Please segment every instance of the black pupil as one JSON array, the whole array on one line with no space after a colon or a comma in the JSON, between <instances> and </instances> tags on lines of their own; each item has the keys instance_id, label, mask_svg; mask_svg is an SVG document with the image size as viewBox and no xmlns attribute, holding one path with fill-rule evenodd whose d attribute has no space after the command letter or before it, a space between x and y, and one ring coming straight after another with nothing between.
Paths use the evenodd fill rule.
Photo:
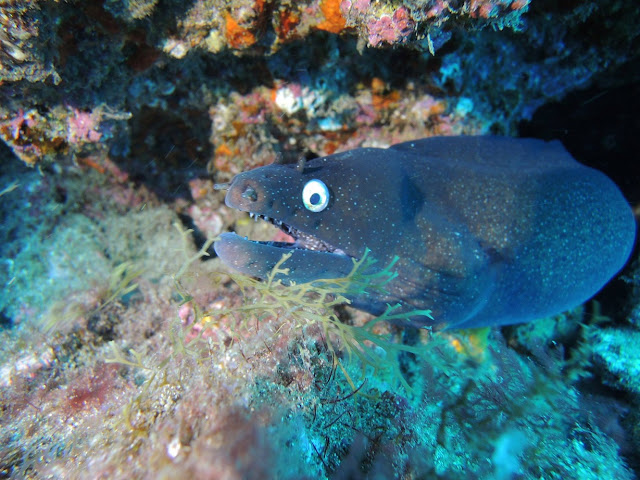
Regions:
<instances>
[{"instance_id":1,"label":"black pupil","mask_svg":"<svg viewBox=\"0 0 640 480\"><path fill-rule=\"evenodd\" d=\"M310 198L310 202L312 205L316 205L320 203L321 199L320 195L317 193L313 193Z\"/></svg>"}]
</instances>

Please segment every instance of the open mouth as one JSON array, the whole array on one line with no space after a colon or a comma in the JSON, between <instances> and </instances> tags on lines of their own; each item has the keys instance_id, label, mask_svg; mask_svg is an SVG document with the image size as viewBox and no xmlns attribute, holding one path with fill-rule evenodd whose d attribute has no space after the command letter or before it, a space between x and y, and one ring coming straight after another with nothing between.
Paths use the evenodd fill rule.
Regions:
<instances>
[{"instance_id":1,"label":"open mouth","mask_svg":"<svg viewBox=\"0 0 640 480\"><path fill-rule=\"evenodd\" d=\"M341 255L347 255L344 251L329 244L313 236L291 226L279 220L260 214L249 212L249 216L256 222L261 219L275 226L294 239L294 243L286 242L253 242L256 243L267 244L274 247L304 250L309 250L319 252L326 252Z\"/></svg>"},{"instance_id":2,"label":"open mouth","mask_svg":"<svg viewBox=\"0 0 640 480\"><path fill-rule=\"evenodd\" d=\"M275 226L286 235L286 239L270 237L277 241L254 241L233 232L222 232L214 244L214 251L224 264L241 273L264 279L273 278L275 266L284 261L286 272L276 271L277 278L287 283L303 283L321 279L346 277L353 269L355 258L336 246L335 242L342 245L340 231L333 232L328 224L318 226L317 217L294 214L301 198L307 211L326 206L316 198L315 191L300 198L297 189L292 186L298 183L295 171L276 165L256 169L236 175L230 184L220 184L217 189L227 189L225 205L236 210L247 212L254 221L262 220ZM291 212L292 215L276 213L280 218L268 216L278 211Z\"/></svg>"}]
</instances>

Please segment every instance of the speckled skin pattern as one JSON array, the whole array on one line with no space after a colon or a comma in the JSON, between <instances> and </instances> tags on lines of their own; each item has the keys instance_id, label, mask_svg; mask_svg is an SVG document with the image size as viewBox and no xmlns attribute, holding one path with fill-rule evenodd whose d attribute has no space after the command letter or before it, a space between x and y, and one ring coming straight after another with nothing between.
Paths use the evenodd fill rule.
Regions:
<instances>
[{"instance_id":1,"label":"speckled skin pattern","mask_svg":"<svg viewBox=\"0 0 640 480\"><path fill-rule=\"evenodd\" d=\"M225 200L230 207L273 218L342 252L295 249L286 264L291 269L286 280L298 282L346 275L352 267L351 257L360 258L367 246L381 269L397 256L397 276L387 287L387 294L353 298L354 306L378 315L390 304L401 303L404 310L432 309L434 320L412 316L409 325L461 328L520 323L562 312L588 300L625 265L633 246L636 228L632 211L615 184L605 174L577 163L559 142L497 137L435 137L395 145L387 149L362 148L308 161L303 170L291 165L272 165L239 174L233 179ZM263 278L288 249L282 244L257 243L228 232L214 246L222 261L241 272ZM302 204L301 191L308 180L321 179L330 191L330 202L322 212L310 212Z\"/></svg>"}]
</instances>

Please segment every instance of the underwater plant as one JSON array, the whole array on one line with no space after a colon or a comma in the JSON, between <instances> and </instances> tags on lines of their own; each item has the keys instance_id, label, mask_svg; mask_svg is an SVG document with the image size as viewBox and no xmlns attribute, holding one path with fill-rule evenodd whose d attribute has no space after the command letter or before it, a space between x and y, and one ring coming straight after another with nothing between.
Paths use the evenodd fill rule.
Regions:
<instances>
[{"instance_id":1,"label":"underwater plant","mask_svg":"<svg viewBox=\"0 0 640 480\"><path fill-rule=\"evenodd\" d=\"M360 363L363 378L369 369L376 375L386 373L403 385L407 390L412 390L403 375L398 359L401 352L414 354L419 356L425 354L425 345L409 345L401 342L397 333L390 329L381 328L381 324L393 325L407 320L413 316L431 317L431 310L398 311L401 305L389 305L382 314L361 325L353 325L343 322L336 312L336 307L351 304L351 298L374 292L384 292L385 286L397 276L393 268L398 258L393 259L386 267L376 270L369 268L377 262L367 248L360 259L354 259L351 271L343 277L321 279L305 282L283 282L282 277L288 275L287 261L292 253L284 253L264 281L239 273L226 273L240 288L243 298L242 305L225 307L201 312L196 307L194 324L200 325L198 338L206 337L208 331L216 329L220 318L231 316L235 319L235 328L239 330L270 317L277 318L280 323L290 322L298 329L319 326L328 350L354 390L354 383L338 359L343 352L350 361L354 360ZM177 289L182 298L180 305L191 302L192 298L179 280L188 270L189 264L206 255L211 242L206 242L198 253L190 257L174 278ZM191 232L176 226L186 242Z\"/></svg>"}]
</instances>

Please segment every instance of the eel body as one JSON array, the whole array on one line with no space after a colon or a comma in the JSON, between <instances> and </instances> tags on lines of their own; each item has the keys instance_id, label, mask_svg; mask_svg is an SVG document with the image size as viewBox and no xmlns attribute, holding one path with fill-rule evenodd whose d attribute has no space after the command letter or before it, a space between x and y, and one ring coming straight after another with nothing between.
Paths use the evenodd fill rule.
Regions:
<instances>
[{"instance_id":1,"label":"eel body","mask_svg":"<svg viewBox=\"0 0 640 480\"><path fill-rule=\"evenodd\" d=\"M355 307L379 315L390 305L399 304L404 311L431 309L433 318L411 316L408 325L462 328L520 323L556 314L581 304L601 289L625 265L634 244L636 227L633 213L616 185L602 173L576 162L559 142L499 137L434 137L395 145L387 149L362 148L307 161L303 168L292 165L272 165L239 174L233 180L226 195L226 205L267 219L295 237L295 244L256 242L225 232L213 247L225 264L244 273L264 279L284 253L293 252L285 265L291 270L285 280L299 282L345 276L367 247L381 269L397 257L397 277L386 286L386 293L373 293L350 299Z\"/></svg>"}]
</instances>

